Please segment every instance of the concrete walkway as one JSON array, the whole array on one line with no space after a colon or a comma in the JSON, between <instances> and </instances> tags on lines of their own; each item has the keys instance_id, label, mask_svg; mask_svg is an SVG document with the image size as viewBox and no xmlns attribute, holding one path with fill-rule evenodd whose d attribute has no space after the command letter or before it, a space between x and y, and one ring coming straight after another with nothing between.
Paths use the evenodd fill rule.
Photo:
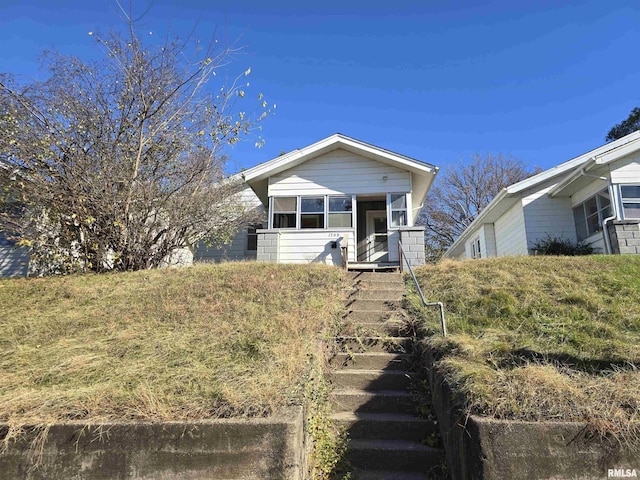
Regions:
<instances>
[{"instance_id":1,"label":"concrete walkway","mask_svg":"<svg viewBox=\"0 0 640 480\"><path fill-rule=\"evenodd\" d=\"M331 379L334 389L331 395L334 422L348 432L349 443L346 455L344 471L337 473L335 478L341 478L350 471L354 480L419 480L448 478L440 472L445 452L441 449L428 446L425 442L438 429L433 420L418 416L413 386L418 374L413 371L413 338L399 336L399 329L388 321L393 311L398 308L404 293L404 286L400 273L356 273L353 278L357 289L350 300L345 335L337 338L341 352L332 359Z\"/></svg>"}]
</instances>

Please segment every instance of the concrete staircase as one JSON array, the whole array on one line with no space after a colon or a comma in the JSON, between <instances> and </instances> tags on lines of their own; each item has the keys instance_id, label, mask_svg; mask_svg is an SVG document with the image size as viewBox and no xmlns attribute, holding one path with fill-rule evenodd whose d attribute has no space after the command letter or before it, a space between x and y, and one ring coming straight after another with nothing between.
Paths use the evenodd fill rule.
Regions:
<instances>
[{"instance_id":1,"label":"concrete staircase","mask_svg":"<svg viewBox=\"0 0 640 480\"><path fill-rule=\"evenodd\" d=\"M424 441L437 431L437 425L431 420L419 417L411 388L416 375L413 369L413 339L397 335L400 329L388 319L398 307L405 291L400 273L354 273L356 290L351 299L345 334L337 339L341 351L332 360L331 380L334 387L331 397L334 423L348 432L349 444L346 454L344 471L337 472L335 479L350 471L354 480L421 480L443 478L441 467L444 457L444 450L426 445Z\"/></svg>"}]
</instances>

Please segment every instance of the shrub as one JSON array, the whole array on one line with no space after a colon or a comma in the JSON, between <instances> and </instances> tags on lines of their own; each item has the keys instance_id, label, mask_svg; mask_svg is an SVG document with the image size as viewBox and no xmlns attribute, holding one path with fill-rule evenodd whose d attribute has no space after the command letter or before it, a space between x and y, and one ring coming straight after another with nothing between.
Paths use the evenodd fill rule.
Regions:
<instances>
[{"instance_id":1,"label":"shrub","mask_svg":"<svg viewBox=\"0 0 640 480\"><path fill-rule=\"evenodd\" d=\"M546 238L540 239L533 245L532 250L535 255L545 255L568 256L589 255L594 253L594 249L592 246L579 242L575 243L568 239L548 236Z\"/></svg>"}]
</instances>

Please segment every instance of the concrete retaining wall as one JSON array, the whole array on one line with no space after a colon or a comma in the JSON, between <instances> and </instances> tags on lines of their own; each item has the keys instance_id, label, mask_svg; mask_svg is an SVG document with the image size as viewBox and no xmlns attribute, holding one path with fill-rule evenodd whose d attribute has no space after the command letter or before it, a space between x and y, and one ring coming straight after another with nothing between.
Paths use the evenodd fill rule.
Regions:
<instances>
[{"instance_id":1,"label":"concrete retaining wall","mask_svg":"<svg viewBox=\"0 0 640 480\"><path fill-rule=\"evenodd\" d=\"M433 404L446 452L448 465L452 480L555 479L607 479L609 469L635 469L640 476L640 451L622 445L615 439L590 439L585 436L585 424L566 422L536 422L502 421L484 417L464 415L443 376L434 367L434 358L430 350L424 350L421 361L428 372Z\"/></svg>"},{"instance_id":2,"label":"concrete retaining wall","mask_svg":"<svg viewBox=\"0 0 640 480\"><path fill-rule=\"evenodd\" d=\"M163 423L115 423L96 427L77 422L52 426L41 450L31 448L34 434L26 434L0 454L0 477L4 480L76 480L136 479L153 480L173 479L188 480L211 479L221 480L262 479L303 480L306 470L306 458L303 409L292 408L277 416L265 419L247 419L215 420L190 423L179 422ZM0 428L0 440L6 436L7 426Z\"/></svg>"}]
</instances>

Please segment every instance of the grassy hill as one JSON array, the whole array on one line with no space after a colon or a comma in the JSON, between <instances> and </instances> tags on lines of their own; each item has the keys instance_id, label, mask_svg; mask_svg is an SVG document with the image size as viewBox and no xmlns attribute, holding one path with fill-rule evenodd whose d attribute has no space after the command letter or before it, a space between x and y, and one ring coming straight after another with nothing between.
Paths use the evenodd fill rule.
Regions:
<instances>
[{"instance_id":1,"label":"grassy hill","mask_svg":"<svg viewBox=\"0 0 640 480\"><path fill-rule=\"evenodd\" d=\"M280 406L300 402L303 392L303 380L316 356L318 339L329 335L343 306L345 274L339 269L314 265L295 266L248 263L234 263L219 265L199 265L186 269L169 269L107 275L91 275L56 278L0 280L0 420L14 425L37 424L73 419L95 422L117 419L162 420L200 419L224 416L263 415Z\"/></svg>"},{"instance_id":2,"label":"grassy hill","mask_svg":"<svg viewBox=\"0 0 640 480\"><path fill-rule=\"evenodd\" d=\"M437 318L433 311L425 311L433 335L426 342L439 356L438 368L443 372L468 412L504 419L588 421L594 432L617 434L628 439L637 437L640 406L640 256L591 256L587 257L518 257L459 262L448 261L418 269L417 274L427 299L445 302L449 335L446 339L439 334Z\"/></svg>"}]
</instances>

